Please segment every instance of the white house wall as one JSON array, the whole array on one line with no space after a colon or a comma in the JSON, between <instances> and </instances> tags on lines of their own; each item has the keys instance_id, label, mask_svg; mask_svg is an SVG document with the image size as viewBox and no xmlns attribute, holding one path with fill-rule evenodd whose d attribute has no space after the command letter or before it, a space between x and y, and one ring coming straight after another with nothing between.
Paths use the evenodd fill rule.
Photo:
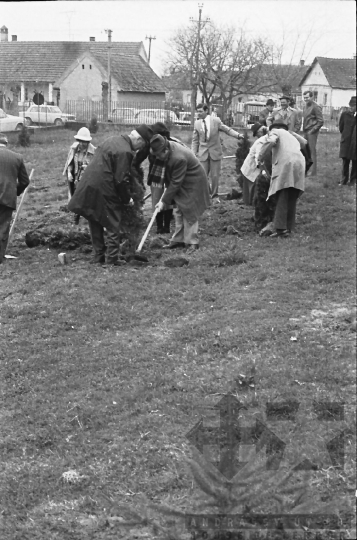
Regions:
<instances>
[{"instance_id":1,"label":"white house wall","mask_svg":"<svg viewBox=\"0 0 357 540\"><path fill-rule=\"evenodd\" d=\"M61 81L60 88L60 107L64 108L67 100L101 100L102 96L102 85L103 77L100 71L90 58L83 58L75 69L68 74L66 78ZM113 94L113 87L112 89L112 96Z\"/></svg>"},{"instance_id":2,"label":"white house wall","mask_svg":"<svg viewBox=\"0 0 357 540\"><path fill-rule=\"evenodd\" d=\"M314 85L318 85L329 86L328 80L324 74L322 69L319 63L317 62L313 69L305 79L304 82L304 86Z\"/></svg>"},{"instance_id":3,"label":"white house wall","mask_svg":"<svg viewBox=\"0 0 357 540\"><path fill-rule=\"evenodd\" d=\"M334 89L336 88L332 89L332 106L336 108L344 106L348 106L350 99L352 96L356 95L356 91L352 89Z\"/></svg>"}]
</instances>

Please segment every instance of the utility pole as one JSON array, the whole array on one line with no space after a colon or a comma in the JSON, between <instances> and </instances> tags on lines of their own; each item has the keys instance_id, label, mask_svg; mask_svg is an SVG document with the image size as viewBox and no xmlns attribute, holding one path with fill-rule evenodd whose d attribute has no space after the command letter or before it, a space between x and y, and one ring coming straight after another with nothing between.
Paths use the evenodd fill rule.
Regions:
<instances>
[{"instance_id":1,"label":"utility pole","mask_svg":"<svg viewBox=\"0 0 357 540\"><path fill-rule=\"evenodd\" d=\"M191 78L192 82L191 95L191 126L193 129L195 118L194 120L197 101L197 97L199 82L199 60L200 40L201 26L202 22L208 22L211 20L208 18L204 21L202 21L202 12L203 4L198 4L199 10L199 16L198 21L190 17L190 21L198 24L197 33L197 42L195 54L195 79L193 82L193 60L192 58L191 71Z\"/></svg>"},{"instance_id":2,"label":"utility pole","mask_svg":"<svg viewBox=\"0 0 357 540\"><path fill-rule=\"evenodd\" d=\"M111 87L111 44L112 30L108 29L104 31L108 34L108 69L107 67L108 75L108 113L110 113L111 109L111 102L112 98Z\"/></svg>"},{"instance_id":3,"label":"utility pole","mask_svg":"<svg viewBox=\"0 0 357 540\"><path fill-rule=\"evenodd\" d=\"M150 65L151 49L151 41L156 39L156 37L148 36L147 35L145 39L149 39L149 49L148 60L148 64Z\"/></svg>"}]
</instances>

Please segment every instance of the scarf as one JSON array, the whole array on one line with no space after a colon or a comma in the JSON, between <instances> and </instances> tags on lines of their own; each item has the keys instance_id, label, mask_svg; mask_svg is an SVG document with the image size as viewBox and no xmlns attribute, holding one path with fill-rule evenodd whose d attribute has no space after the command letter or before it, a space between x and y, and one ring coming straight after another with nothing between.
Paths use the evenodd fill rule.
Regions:
<instances>
[{"instance_id":1,"label":"scarf","mask_svg":"<svg viewBox=\"0 0 357 540\"><path fill-rule=\"evenodd\" d=\"M149 186L156 187L160 187L162 188L164 184L165 174L165 168L166 170L165 162L161 161L156 158L150 171L148 176L147 183Z\"/></svg>"}]
</instances>

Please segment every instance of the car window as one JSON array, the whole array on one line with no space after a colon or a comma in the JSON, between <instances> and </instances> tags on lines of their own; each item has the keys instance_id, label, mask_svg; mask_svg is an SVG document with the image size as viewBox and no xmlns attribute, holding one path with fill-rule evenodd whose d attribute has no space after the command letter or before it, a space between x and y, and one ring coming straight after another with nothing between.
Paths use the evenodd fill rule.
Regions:
<instances>
[{"instance_id":1,"label":"car window","mask_svg":"<svg viewBox=\"0 0 357 540\"><path fill-rule=\"evenodd\" d=\"M1 108L0 110L0 118L6 118L7 115L6 114Z\"/></svg>"},{"instance_id":2,"label":"car window","mask_svg":"<svg viewBox=\"0 0 357 540\"><path fill-rule=\"evenodd\" d=\"M62 114L62 112L59 107L49 107L50 112Z\"/></svg>"},{"instance_id":3,"label":"car window","mask_svg":"<svg viewBox=\"0 0 357 540\"><path fill-rule=\"evenodd\" d=\"M29 112L36 112L38 111L38 107L36 106L34 106L30 108Z\"/></svg>"}]
</instances>

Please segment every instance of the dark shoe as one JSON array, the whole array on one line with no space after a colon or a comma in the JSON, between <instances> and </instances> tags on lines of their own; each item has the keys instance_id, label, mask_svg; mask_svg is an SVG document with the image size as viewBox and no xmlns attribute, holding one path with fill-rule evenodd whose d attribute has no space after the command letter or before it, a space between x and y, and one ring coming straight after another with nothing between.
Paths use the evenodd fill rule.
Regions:
<instances>
[{"instance_id":1,"label":"dark shoe","mask_svg":"<svg viewBox=\"0 0 357 540\"><path fill-rule=\"evenodd\" d=\"M90 264L105 264L105 256L101 256L103 257L98 258L100 259L94 258L90 260Z\"/></svg>"},{"instance_id":2,"label":"dark shoe","mask_svg":"<svg viewBox=\"0 0 357 540\"><path fill-rule=\"evenodd\" d=\"M126 261L124 260L113 260L115 261L108 260L106 264L110 266L122 266L126 265Z\"/></svg>"},{"instance_id":3,"label":"dark shoe","mask_svg":"<svg viewBox=\"0 0 357 540\"><path fill-rule=\"evenodd\" d=\"M184 248L186 247L185 243L179 242L174 242L167 245L164 245L162 249L173 249Z\"/></svg>"},{"instance_id":4,"label":"dark shoe","mask_svg":"<svg viewBox=\"0 0 357 540\"><path fill-rule=\"evenodd\" d=\"M157 228L156 234L164 234L165 230L164 232L164 228L160 227L162 228Z\"/></svg>"},{"instance_id":5,"label":"dark shoe","mask_svg":"<svg viewBox=\"0 0 357 540\"><path fill-rule=\"evenodd\" d=\"M162 230L162 234L170 234L170 227L164 227Z\"/></svg>"},{"instance_id":6,"label":"dark shoe","mask_svg":"<svg viewBox=\"0 0 357 540\"><path fill-rule=\"evenodd\" d=\"M291 232L290 230L279 230L270 235L271 238L282 237L286 237L290 236Z\"/></svg>"}]
</instances>

